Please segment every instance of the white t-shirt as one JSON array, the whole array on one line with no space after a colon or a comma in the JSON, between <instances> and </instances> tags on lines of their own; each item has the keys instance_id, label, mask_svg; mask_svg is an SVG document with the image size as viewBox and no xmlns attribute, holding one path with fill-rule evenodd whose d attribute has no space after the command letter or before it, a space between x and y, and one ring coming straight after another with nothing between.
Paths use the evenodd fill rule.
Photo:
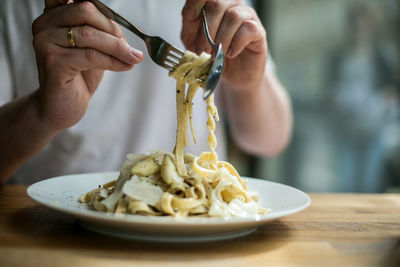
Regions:
<instances>
[{"instance_id":1,"label":"white t-shirt","mask_svg":"<svg viewBox=\"0 0 400 267\"><path fill-rule=\"evenodd\" d=\"M133 34L122 29L131 45L145 52L145 60L129 71L119 73L106 71L97 91L91 100L86 114L79 123L56 136L47 146L24 164L10 180L16 183L30 183L54 176L75 173L119 170L127 153L141 153L151 150L163 150L172 151L175 145L176 127L175 80L168 76L168 72L151 61L145 48L143 41ZM34 19L42 13L44 6L44 0L17 1L3 0L0 4L0 106L39 88L37 69L32 42L31 25ZM181 23L181 10L184 4L184 0L147 0L121 1L103 1L149 35L158 35L183 50L184 47L180 39ZM194 146L193 141L185 151L197 154L208 150L207 143L208 132L206 126L207 117L205 104L202 100L200 89L194 101L194 124L199 143ZM217 151L221 159L225 158L225 147L222 128L220 121L216 131L218 142Z\"/></svg>"}]
</instances>

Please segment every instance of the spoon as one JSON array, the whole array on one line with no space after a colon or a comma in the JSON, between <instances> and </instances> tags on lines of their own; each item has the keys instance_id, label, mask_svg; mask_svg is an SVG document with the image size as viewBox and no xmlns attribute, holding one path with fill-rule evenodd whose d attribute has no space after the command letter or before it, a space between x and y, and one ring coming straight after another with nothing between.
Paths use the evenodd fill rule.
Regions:
<instances>
[{"instance_id":1,"label":"spoon","mask_svg":"<svg viewBox=\"0 0 400 267\"><path fill-rule=\"evenodd\" d=\"M203 99L205 100L213 93L220 78L221 77L224 65L224 54L221 42L217 44L211 39L206 19L206 14L204 6L202 9L203 21L203 27L206 38L212 49L212 52L215 56L214 61L210 69L210 71L205 83L205 88L203 95Z\"/></svg>"}]
</instances>

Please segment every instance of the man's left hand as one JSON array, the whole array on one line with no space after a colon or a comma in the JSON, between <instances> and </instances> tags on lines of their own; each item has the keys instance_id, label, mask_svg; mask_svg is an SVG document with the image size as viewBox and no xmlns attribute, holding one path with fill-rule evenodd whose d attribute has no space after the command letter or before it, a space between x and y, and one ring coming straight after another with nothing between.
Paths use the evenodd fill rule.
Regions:
<instances>
[{"instance_id":1,"label":"man's left hand","mask_svg":"<svg viewBox=\"0 0 400 267\"><path fill-rule=\"evenodd\" d=\"M183 25L181 36L183 42L188 49L199 54L204 51L211 53L211 48L205 37L202 25L201 7L205 6L210 34L216 43L222 43L225 55L225 67L221 82L232 90L247 90L258 87L261 82L264 75L268 51L266 37L266 32L254 9L244 4L239 0L187 0L182 11Z\"/></svg>"}]
</instances>

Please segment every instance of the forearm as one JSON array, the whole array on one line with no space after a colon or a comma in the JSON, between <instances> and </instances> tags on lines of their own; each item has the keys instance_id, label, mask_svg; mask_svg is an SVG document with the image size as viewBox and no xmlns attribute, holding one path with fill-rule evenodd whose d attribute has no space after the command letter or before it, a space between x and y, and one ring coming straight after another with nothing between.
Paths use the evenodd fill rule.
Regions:
<instances>
[{"instance_id":1,"label":"forearm","mask_svg":"<svg viewBox=\"0 0 400 267\"><path fill-rule=\"evenodd\" d=\"M290 139L292 124L292 117L290 100L285 90L277 78L274 72L271 68L267 68L264 76L259 85L254 88L228 88L223 84L224 95L227 114L230 124L231 132L235 141L241 148L249 153L266 156L272 156L281 152L286 146Z\"/></svg>"},{"instance_id":2,"label":"forearm","mask_svg":"<svg viewBox=\"0 0 400 267\"><path fill-rule=\"evenodd\" d=\"M41 119L36 105L35 94L31 94L13 101L1 107L0 108L0 127L1 131L0 140L0 183L4 182L11 177L20 166L27 160L39 151L49 142L56 132L46 125L45 121Z\"/></svg>"}]
</instances>

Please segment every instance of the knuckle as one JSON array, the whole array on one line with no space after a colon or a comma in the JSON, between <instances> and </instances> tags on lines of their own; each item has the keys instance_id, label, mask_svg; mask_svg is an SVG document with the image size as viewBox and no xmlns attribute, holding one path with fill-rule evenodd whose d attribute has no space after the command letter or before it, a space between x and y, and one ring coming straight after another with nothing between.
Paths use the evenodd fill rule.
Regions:
<instances>
[{"instance_id":1,"label":"knuckle","mask_svg":"<svg viewBox=\"0 0 400 267\"><path fill-rule=\"evenodd\" d=\"M96 8L91 2L87 1L82 1L79 6L82 11L87 14L92 14L96 12L97 10Z\"/></svg>"},{"instance_id":2,"label":"knuckle","mask_svg":"<svg viewBox=\"0 0 400 267\"><path fill-rule=\"evenodd\" d=\"M98 58L97 51L94 49L88 48L90 49L86 49L85 53L85 57L88 62L90 63L94 63L97 59Z\"/></svg>"},{"instance_id":3,"label":"knuckle","mask_svg":"<svg viewBox=\"0 0 400 267\"><path fill-rule=\"evenodd\" d=\"M35 34L35 36L34 36L32 41L33 47L35 51L39 51L41 46L43 46L45 38L43 38L43 34L41 33L37 33L39 34Z\"/></svg>"},{"instance_id":4,"label":"knuckle","mask_svg":"<svg viewBox=\"0 0 400 267\"><path fill-rule=\"evenodd\" d=\"M186 6L187 4L182 8L181 12L181 16L184 17L185 17L185 15L187 8Z\"/></svg>"},{"instance_id":5,"label":"knuckle","mask_svg":"<svg viewBox=\"0 0 400 267\"><path fill-rule=\"evenodd\" d=\"M206 4L206 8L212 10L218 10L220 9L222 5L221 1L217 0L208 0Z\"/></svg>"},{"instance_id":6,"label":"knuckle","mask_svg":"<svg viewBox=\"0 0 400 267\"><path fill-rule=\"evenodd\" d=\"M44 57L44 61L43 59L45 69L51 69L61 61L59 60L60 56L58 52L53 50L49 50L45 53Z\"/></svg>"},{"instance_id":7,"label":"knuckle","mask_svg":"<svg viewBox=\"0 0 400 267\"><path fill-rule=\"evenodd\" d=\"M112 70L116 70L119 69L119 65L115 59L109 58L107 61L108 69Z\"/></svg>"},{"instance_id":8,"label":"knuckle","mask_svg":"<svg viewBox=\"0 0 400 267\"><path fill-rule=\"evenodd\" d=\"M267 33L265 29L266 28L261 27L261 31L259 31L260 36L265 39L267 38Z\"/></svg>"},{"instance_id":9,"label":"knuckle","mask_svg":"<svg viewBox=\"0 0 400 267\"><path fill-rule=\"evenodd\" d=\"M124 40L122 40L120 39L116 41L115 46L116 51L122 51L126 50L128 46Z\"/></svg>"},{"instance_id":10,"label":"knuckle","mask_svg":"<svg viewBox=\"0 0 400 267\"><path fill-rule=\"evenodd\" d=\"M111 21L111 34L119 38L121 38L123 35L119 26L113 21Z\"/></svg>"},{"instance_id":11,"label":"knuckle","mask_svg":"<svg viewBox=\"0 0 400 267\"><path fill-rule=\"evenodd\" d=\"M40 28L41 28L41 24L42 16L41 16L37 18L33 21L31 29L32 29L33 36L34 35L38 33Z\"/></svg>"},{"instance_id":12,"label":"knuckle","mask_svg":"<svg viewBox=\"0 0 400 267\"><path fill-rule=\"evenodd\" d=\"M78 31L81 38L85 40L89 39L93 39L97 33L95 29L90 26L86 25L85 26L81 26Z\"/></svg>"},{"instance_id":13,"label":"knuckle","mask_svg":"<svg viewBox=\"0 0 400 267\"><path fill-rule=\"evenodd\" d=\"M256 21L252 20L246 20L243 24L243 25L248 33L252 34L256 34L259 33L259 28Z\"/></svg>"},{"instance_id":14,"label":"knuckle","mask_svg":"<svg viewBox=\"0 0 400 267\"><path fill-rule=\"evenodd\" d=\"M247 7L249 11L249 12L251 15L251 17L258 18L258 15L255 9L250 7Z\"/></svg>"},{"instance_id":15,"label":"knuckle","mask_svg":"<svg viewBox=\"0 0 400 267\"><path fill-rule=\"evenodd\" d=\"M228 8L225 13L225 15L226 19L230 22L234 22L242 19L242 17L240 7L236 6L233 7L229 8Z\"/></svg>"}]
</instances>

